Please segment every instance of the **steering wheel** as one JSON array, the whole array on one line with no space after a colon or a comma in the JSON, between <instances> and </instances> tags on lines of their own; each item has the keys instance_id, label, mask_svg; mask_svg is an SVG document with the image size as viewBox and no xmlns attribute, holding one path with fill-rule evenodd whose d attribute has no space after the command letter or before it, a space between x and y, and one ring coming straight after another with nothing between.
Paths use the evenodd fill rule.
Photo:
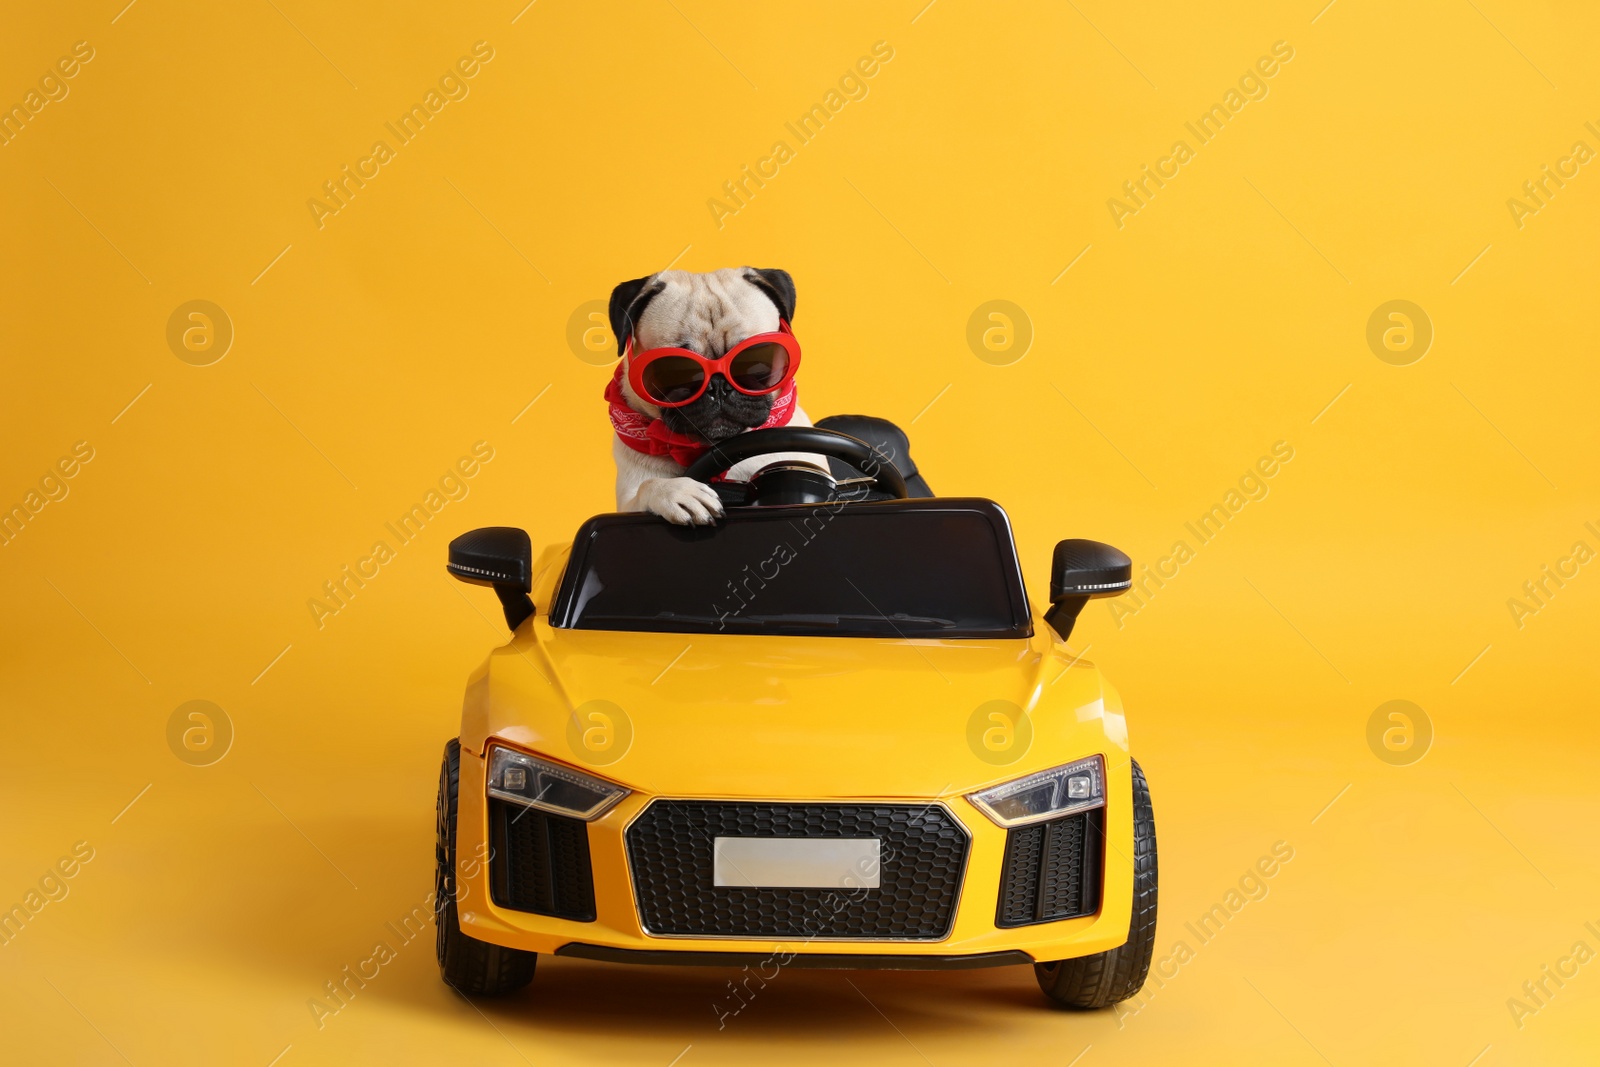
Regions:
<instances>
[{"instance_id":1,"label":"steering wheel","mask_svg":"<svg viewBox=\"0 0 1600 1067\"><path fill-rule=\"evenodd\" d=\"M707 483L739 462L761 455L786 452L808 452L840 460L867 474L872 487L896 499L906 499L908 495L905 479L891 460L860 439L829 430L812 427L789 426L754 430L738 434L721 442L692 463L685 472L685 476Z\"/></svg>"}]
</instances>

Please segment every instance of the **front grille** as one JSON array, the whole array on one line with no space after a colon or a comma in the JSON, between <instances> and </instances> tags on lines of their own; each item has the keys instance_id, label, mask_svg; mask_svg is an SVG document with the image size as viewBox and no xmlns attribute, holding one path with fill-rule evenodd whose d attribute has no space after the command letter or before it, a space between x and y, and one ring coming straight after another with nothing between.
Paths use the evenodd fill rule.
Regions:
<instances>
[{"instance_id":1,"label":"front grille","mask_svg":"<svg viewBox=\"0 0 1600 1067\"><path fill-rule=\"evenodd\" d=\"M1104 809L1099 809L1008 830L996 921L999 927L1013 927L1093 914L1097 910L1099 899Z\"/></svg>"},{"instance_id":2,"label":"front grille","mask_svg":"<svg viewBox=\"0 0 1600 1067\"><path fill-rule=\"evenodd\" d=\"M586 824L581 821L490 798L489 803L492 849L490 860L491 896L496 906L585 922L596 920L592 874Z\"/></svg>"},{"instance_id":3,"label":"front grille","mask_svg":"<svg viewBox=\"0 0 1600 1067\"><path fill-rule=\"evenodd\" d=\"M964 828L940 805L718 802L655 800L627 831L627 849L641 920L648 933L665 936L898 940L939 940L947 935L952 924L966 863L970 837ZM713 848L716 837L805 838L877 838L881 841L879 883L877 889L846 889L714 886Z\"/></svg>"}]
</instances>

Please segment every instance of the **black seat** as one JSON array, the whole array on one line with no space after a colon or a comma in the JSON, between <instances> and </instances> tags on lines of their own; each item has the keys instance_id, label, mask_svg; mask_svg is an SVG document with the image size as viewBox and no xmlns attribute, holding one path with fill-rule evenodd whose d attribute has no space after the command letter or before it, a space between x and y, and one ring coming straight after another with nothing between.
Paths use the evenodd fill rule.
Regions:
<instances>
[{"instance_id":1,"label":"black seat","mask_svg":"<svg viewBox=\"0 0 1600 1067\"><path fill-rule=\"evenodd\" d=\"M890 458L905 480L909 497L927 498L936 496L917 469L910 455L908 437L902 430L888 420L864 415L832 415L815 422L817 427L848 435L864 441ZM836 480L866 476L850 464L837 459L829 458L830 471Z\"/></svg>"}]
</instances>

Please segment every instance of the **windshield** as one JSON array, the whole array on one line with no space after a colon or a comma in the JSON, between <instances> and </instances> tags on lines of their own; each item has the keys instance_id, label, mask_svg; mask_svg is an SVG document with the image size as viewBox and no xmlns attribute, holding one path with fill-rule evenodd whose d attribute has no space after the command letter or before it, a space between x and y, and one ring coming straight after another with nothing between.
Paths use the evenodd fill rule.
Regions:
<instances>
[{"instance_id":1,"label":"windshield","mask_svg":"<svg viewBox=\"0 0 1600 1067\"><path fill-rule=\"evenodd\" d=\"M699 633L747 633L822 636L1009 638L1030 636L1031 626L1008 521L999 506L986 500L918 500L738 509L714 527L678 527L651 515L602 515L579 530L551 616L552 625L568 628Z\"/></svg>"}]
</instances>

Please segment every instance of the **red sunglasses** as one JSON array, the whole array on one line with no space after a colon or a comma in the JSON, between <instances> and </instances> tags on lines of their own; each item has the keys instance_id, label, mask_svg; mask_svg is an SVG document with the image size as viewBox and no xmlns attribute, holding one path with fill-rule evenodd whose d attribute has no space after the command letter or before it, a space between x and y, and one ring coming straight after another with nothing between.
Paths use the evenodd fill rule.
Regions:
<instances>
[{"instance_id":1,"label":"red sunglasses","mask_svg":"<svg viewBox=\"0 0 1600 1067\"><path fill-rule=\"evenodd\" d=\"M678 407L692 403L703 395L713 375L720 374L739 392L754 396L776 392L791 383L800 361L800 346L786 322L780 319L780 331L754 335L741 341L719 358L707 358L685 348L659 347L631 355L634 339L631 334L627 342L629 382L636 394L659 407Z\"/></svg>"}]
</instances>

